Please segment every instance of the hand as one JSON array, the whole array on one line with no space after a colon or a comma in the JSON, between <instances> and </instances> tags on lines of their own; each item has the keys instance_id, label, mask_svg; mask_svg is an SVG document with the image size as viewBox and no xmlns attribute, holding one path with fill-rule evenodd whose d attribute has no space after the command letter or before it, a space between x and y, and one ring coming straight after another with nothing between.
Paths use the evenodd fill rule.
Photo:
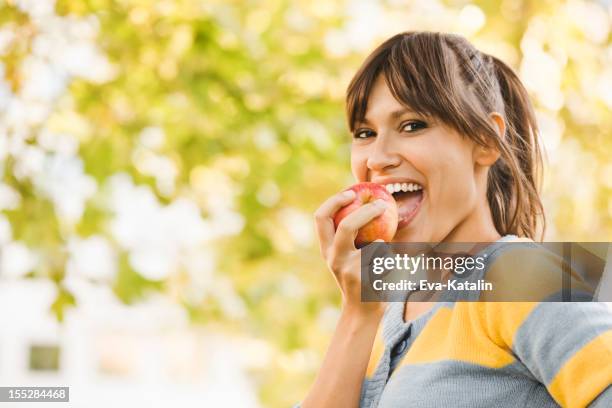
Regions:
<instances>
[{"instance_id":1,"label":"hand","mask_svg":"<svg viewBox=\"0 0 612 408\"><path fill-rule=\"evenodd\" d=\"M335 213L354 199L355 195L354 191L348 190L330 197L315 211L315 221L321 253L333 275L342 293L343 308L367 315L382 314L385 304L381 302L361 302L361 251L355 247L354 242L358 230L370 221L383 213L387 205L382 199L362 206L344 218L335 231L333 219Z\"/></svg>"}]
</instances>

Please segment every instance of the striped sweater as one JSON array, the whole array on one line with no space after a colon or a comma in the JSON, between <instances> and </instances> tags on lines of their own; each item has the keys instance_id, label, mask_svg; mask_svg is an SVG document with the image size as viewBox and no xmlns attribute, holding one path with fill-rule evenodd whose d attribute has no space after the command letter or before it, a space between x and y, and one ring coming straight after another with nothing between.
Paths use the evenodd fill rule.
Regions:
<instances>
[{"instance_id":1,"label":"striped sweater","mask_svg":"<svg viewBox=\"0 0 612 408\"><path fill-rule=\"evenodd\" d=\"M361 407L397 408L402 407L584 407L612 408L612 312L606 304L594 302L569 303L549 302L455 302L452 298L446 297L428 312L409 323L403 321L404 303L398 302L389 304L375 340L361 395ZM514 236L508 236L484 249L490 266L502 253L501 242L513 240Z\"/></svg>"},{"instance_id":2,"label":"striped sweater","mask_svg":"<svg viewBox=\"0 0 612 408\"><path fill-rule=\"evenodd\" d=\"M409 322L404 321L404 302L389 303L375 339L361 393L360 407L398 408L403 407L569 407L612 408L612 312L605 303L589 302L576 303L546 302L458 302L446 296L428 312ZM488 266L501 253L502 241L513 240L514 236L508 236L482 250L488 255Z\"/></svg>"}]
</instances>

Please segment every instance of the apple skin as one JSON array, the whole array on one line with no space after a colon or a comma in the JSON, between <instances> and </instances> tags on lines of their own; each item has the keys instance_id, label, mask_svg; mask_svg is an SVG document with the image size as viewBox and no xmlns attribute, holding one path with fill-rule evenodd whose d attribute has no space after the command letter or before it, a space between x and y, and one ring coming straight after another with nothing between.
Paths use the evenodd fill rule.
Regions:
<instances>
[{"instance_id":1,"label":"apple skin","mask_svg":"<svg viewBox=\"0 0 612 408\"><path fill-rule=\"evenodd\" d=\"M355 241L355 247L360 248L378 239L388 242L392 240L396 232L398 223L398 218L397 203L391 194L380 184L368 182L363 182L354 185L346 189L355 191L355 199L349 204L338 211L334 216L334 223L336 230L339 224L346 216L365 204L372 202L378 199L384 200L388 205L384 212L359 229Z\"/></svg>"}]
</instances>

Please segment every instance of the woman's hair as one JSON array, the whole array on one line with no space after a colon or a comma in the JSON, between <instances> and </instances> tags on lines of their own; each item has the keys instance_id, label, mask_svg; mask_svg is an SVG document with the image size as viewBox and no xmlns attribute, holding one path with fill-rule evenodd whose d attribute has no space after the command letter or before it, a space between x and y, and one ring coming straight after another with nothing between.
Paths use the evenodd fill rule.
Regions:
<instances>
[{"instance_id":1,"label":"woman's hair","mask_svg":"<svg viewBox=\"0 0 612 408\"><path fill-rule=\"evenodd\" d=\"M346 104L349 127L352 132L356 124L363 120L367 109L367 101L375 80L382 74L391 92L398 101L419 114L437 118L452 128L483 146L491 146L499 150L501 156L489 170L487 185L487 196L495 226L500 234L514 234L535 239L536 230L540 229L543 237L545 222L542 204L538 193L542 169L542 156L538 142L538 129L534 113L526 90L513 70L497 58L479 51L463 37L453 34L429 32L405 32L392 37L371 53L348 86ZM490 112L499 112L506 122L506 133L500 137L498 129L490 119Z\"/></svg>"}]
</instances>

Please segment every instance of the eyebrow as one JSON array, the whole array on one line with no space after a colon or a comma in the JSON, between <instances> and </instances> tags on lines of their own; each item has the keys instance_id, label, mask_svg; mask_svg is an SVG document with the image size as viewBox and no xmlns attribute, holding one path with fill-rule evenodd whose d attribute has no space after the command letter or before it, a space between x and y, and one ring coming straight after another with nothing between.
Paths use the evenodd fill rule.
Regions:
<instances>
[{"instance_id":1,"label":"eyebrow","mask_svg":"<svg viewBox=\"0 0 612 408\"><path fill-rule=\"evenodd\" d=\"M390 118L395 120L401 117L406 114L410 113L411 114L415 114L417 113L408 108L403 108L393 111L389 114ZM371 122L366 118L368 117L364 117L362 121L357 121L357 124L360 124L371 125Z\"/></svg>"},{"instance_id":2,"label":"eyebrow","mask_svg":"<svg viewBox=\"0 0 612 408\"><path fill-rule=\"evenodd\" d=\"M415 114L417 113L408 108L404 108L391 112L390 116L394 119L396 119L402 116L407 113Z\"/></svg>"}]
</instances>

